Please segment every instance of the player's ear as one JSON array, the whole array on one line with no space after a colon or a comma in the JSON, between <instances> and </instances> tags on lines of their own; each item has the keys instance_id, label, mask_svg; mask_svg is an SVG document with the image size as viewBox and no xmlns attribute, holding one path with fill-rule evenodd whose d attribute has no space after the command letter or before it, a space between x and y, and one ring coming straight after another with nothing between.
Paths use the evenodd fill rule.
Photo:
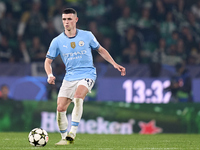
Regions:
<instances>
[{"instance_id":1,"label":"player's ear","mask_svg":"<svg viewBox=\"0 0 200 150\"><path fill-rule=\"evenodd\" d=\"M76 17L76 22L78 22L78 17Z\"/></svg>"}]
</instances>

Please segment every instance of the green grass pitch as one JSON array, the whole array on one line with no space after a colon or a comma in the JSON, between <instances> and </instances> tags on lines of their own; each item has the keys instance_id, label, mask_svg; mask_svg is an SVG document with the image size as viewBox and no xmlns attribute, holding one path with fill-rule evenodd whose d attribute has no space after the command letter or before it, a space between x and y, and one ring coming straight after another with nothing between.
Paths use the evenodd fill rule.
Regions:
<instances>
[{"instance_id":1,"label":"green grass pitch","mask_svg":"<svg viewBox=\"0 0 200 150\"><path fill-rule=\"evenodd\" d=\"M123 150L127 149L132 150L196 150L200 149L200 135L196 134L168 134L146 135L135 134L129 135L120 135L100 134L102 135L94 134L77 134L76 141L75 139L75 144L71 145L63 146L55 146L54 144L60 140L60 133L49 133L49 141L45 147L34 147L29 144L28 139L28 132L0 132L0 150L30 150L34 149L39 150L39 149L44 150L80 150L118 150Z\"/></svg>"}]
</instances>

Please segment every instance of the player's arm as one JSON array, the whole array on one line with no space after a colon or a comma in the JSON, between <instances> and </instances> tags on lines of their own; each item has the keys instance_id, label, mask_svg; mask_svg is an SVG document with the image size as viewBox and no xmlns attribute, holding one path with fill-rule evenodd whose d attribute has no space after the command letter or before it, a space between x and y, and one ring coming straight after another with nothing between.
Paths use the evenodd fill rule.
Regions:
<instances>
[{"instance_id":1,"label":"player's arm","mask_svg":"<svg viewBox=\"0 0 200 150\"><path fill-rule=\"evenodd\" d=\"M112 57L111 56L106 49L101 46L100 46L98 50L97 50L100 55L107 61L114 66L114 68L118 69L121 73L122 76L125 76L126 74L126 69L122 66L116 63Z\"/></svg>"},{"instance_id":2,"label":"player's arm","mask_svg":"<svg viewBox=\"0 0 200 150\"><path fill-rule=\"evenodd\" d=\"M53 77L52 69L51 65L53 61L53 59L47 58L45 60L44 66L46 73L48 77L47 82L50 84L55 84L55 79L56 79L54 75Z\"/></svg>"}]
</instances>

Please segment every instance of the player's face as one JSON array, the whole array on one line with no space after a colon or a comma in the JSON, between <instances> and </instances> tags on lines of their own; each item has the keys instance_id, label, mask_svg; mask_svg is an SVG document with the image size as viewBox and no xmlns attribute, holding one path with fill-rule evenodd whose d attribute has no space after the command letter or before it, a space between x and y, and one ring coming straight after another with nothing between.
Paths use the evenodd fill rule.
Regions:
<instances>
[{"instance_id":1,"label":"player's face","mask_svg":"<svg viewBox=\"0 0 200 150\"><path fill-rule=\"evenodd\" d=\"M72 14L62 14L62 19L63 25L65 29L66 30L70 31L71 29L76 28L76 24L78 20L78 17L74 14L70 13Z\"/></svg>"}]
</instances>

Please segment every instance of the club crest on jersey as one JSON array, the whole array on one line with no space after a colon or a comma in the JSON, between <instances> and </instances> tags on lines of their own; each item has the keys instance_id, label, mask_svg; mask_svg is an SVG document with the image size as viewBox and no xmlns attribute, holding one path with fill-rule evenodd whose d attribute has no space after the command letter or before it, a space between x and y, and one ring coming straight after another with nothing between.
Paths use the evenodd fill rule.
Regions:
<instances>
[{"instance_id":1,"label":"club crest on jersey","mask_svg":"<svg viewBox=\"0 0 200 150\"><path fill-rule=\"evenodd\" d=\"M75 42L71 42L71 47L74 49L76 46Z\"/></svg>"},{"instance_id":2,"label":"club crest on jersey","mask_svg":"<svg viewBox=\"0 0 200 150\"><path fill-rule=\"evenodd\" d=\"M83 41L79 41L79 46L84 46L84 42Z\"/></svg>"}]
</instances>

